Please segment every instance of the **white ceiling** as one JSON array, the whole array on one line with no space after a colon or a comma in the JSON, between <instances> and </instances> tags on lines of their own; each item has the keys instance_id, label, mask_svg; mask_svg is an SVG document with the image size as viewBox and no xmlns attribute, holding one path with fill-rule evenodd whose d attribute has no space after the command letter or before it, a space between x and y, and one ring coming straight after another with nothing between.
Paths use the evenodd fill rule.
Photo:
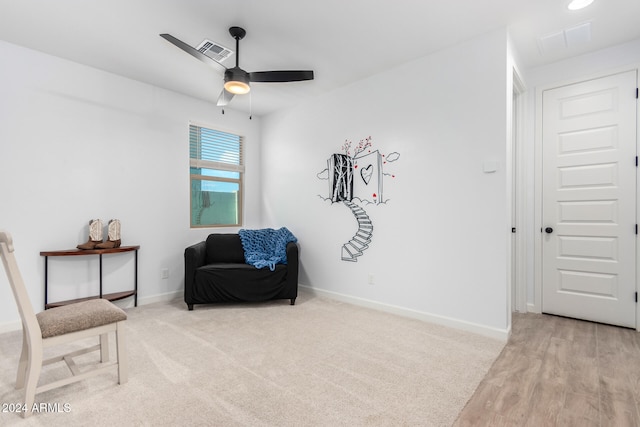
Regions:
<instances>
[{"instance_id":1,"label":"white ceiling","mask_svg":"<svg viewBox=\"0 0 640 427\"><path fill-rule=\"evenodd\" d=\"M240 66L247 71L287 69L314 69L316 79L311 82L252 85L251 104L253 114L259 115L293 105L302 99L341 87L368 76L498 28L508 27L519 55L521 68L528 68L640 38L640 0L596 0L593 5L581 11L571 12L566 7L568 0L323 0L316 1L290 0L0 0L0 39L215 103L222 86L222 69L215 69L186 54L160 37L159 33L168 33L195 47L206 38L235 50L235 42L228 33L229 26L242 26L248 34L241 42ZM577 42L567 48L554 46L563 39L561 31L590 22L590 33L572 32L578 35ZM249 112L249 95L236 97L228 107ZM546 36L544 53L540 52L538 39ZM235 62L234 55L224 64L230 68Z\"/></svg>"}]
</instances>

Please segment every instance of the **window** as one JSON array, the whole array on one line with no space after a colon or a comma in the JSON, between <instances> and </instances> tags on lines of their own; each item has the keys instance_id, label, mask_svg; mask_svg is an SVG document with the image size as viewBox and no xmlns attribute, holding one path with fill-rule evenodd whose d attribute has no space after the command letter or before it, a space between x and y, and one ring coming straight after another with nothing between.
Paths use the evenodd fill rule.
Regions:
<instances>
[{"instance_id":1,"label":"window","mask_svg":"<svg viewBox=\"0 0 640 427\"><path fill-rule=\"evenodd\" d=\"M243 137L233 134L206 128L190 124L189 129L190 151L190 173L191 195L190 199L191 227L232 226L240 226L242 222L242 193L244 168L242 155Z\"/></svg>"}]
</instances>

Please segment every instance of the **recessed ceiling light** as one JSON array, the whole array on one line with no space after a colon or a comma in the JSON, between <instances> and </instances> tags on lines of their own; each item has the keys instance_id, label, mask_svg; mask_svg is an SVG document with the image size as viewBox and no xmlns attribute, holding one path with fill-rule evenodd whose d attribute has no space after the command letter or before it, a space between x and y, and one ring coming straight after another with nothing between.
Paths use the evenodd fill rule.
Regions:
<instances>
[{"instance_id":1,"label":"recessed ceiling light","mask_svg":"<svg viewBox=\"0 0 640 427\"><path fill-rule=\"evenodd\" d=\"M578 10L586 7L590 5L595 0L573 0L569 3L568 8L570 10Z\"/></svg>"}]
</instances>

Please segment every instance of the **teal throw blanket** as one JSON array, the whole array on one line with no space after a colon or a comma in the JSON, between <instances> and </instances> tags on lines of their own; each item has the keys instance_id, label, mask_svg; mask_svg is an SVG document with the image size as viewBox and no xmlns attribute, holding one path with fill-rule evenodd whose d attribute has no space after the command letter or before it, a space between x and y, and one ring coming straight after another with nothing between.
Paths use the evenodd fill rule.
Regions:
<instances>
[{"instance_id":1,"label":"teal throw blanket","mask_svg":"<svg viewBox=\"0 0 640 427\"><path fill-rule=\"evenodd\" d=\"M297 242L297 238L285 227L276 230L271 228L255 230L249 230L243 229L239 230L239 235L243 246L245 257L245 262L258 268L269 267L273 272L277 263L287 264L286 247L289 242Z\"/></svg>"}]
</instances>

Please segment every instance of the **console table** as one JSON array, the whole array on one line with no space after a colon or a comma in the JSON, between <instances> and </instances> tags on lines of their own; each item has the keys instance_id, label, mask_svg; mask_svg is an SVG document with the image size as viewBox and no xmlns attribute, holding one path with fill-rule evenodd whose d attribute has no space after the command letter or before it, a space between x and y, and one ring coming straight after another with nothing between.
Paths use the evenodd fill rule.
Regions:
<instances>
[{"instance_id":1,"label":"console table","mask_svg":"<svg viewBox=\"0 0 640 427\"><path fill-rule=\"evenodd\" d=\"M105 249L80 250L76 249L65 250L45 251L40 252L40 255L45 257L45 270L44 274L45 294L45 309L96 298L103 298L112 301L123 299L132 296L134 297L134 306L137 306L138 264L138 251L141 246L122 246L117 248ZM98 255L100 272L99 279L99 295L71 300L48 303L48 257L85 256ZM103 294L102 256L106 254L122 253L134 251L135 255L134 290L107 294Z\"/></svg>"}]
</instances>

